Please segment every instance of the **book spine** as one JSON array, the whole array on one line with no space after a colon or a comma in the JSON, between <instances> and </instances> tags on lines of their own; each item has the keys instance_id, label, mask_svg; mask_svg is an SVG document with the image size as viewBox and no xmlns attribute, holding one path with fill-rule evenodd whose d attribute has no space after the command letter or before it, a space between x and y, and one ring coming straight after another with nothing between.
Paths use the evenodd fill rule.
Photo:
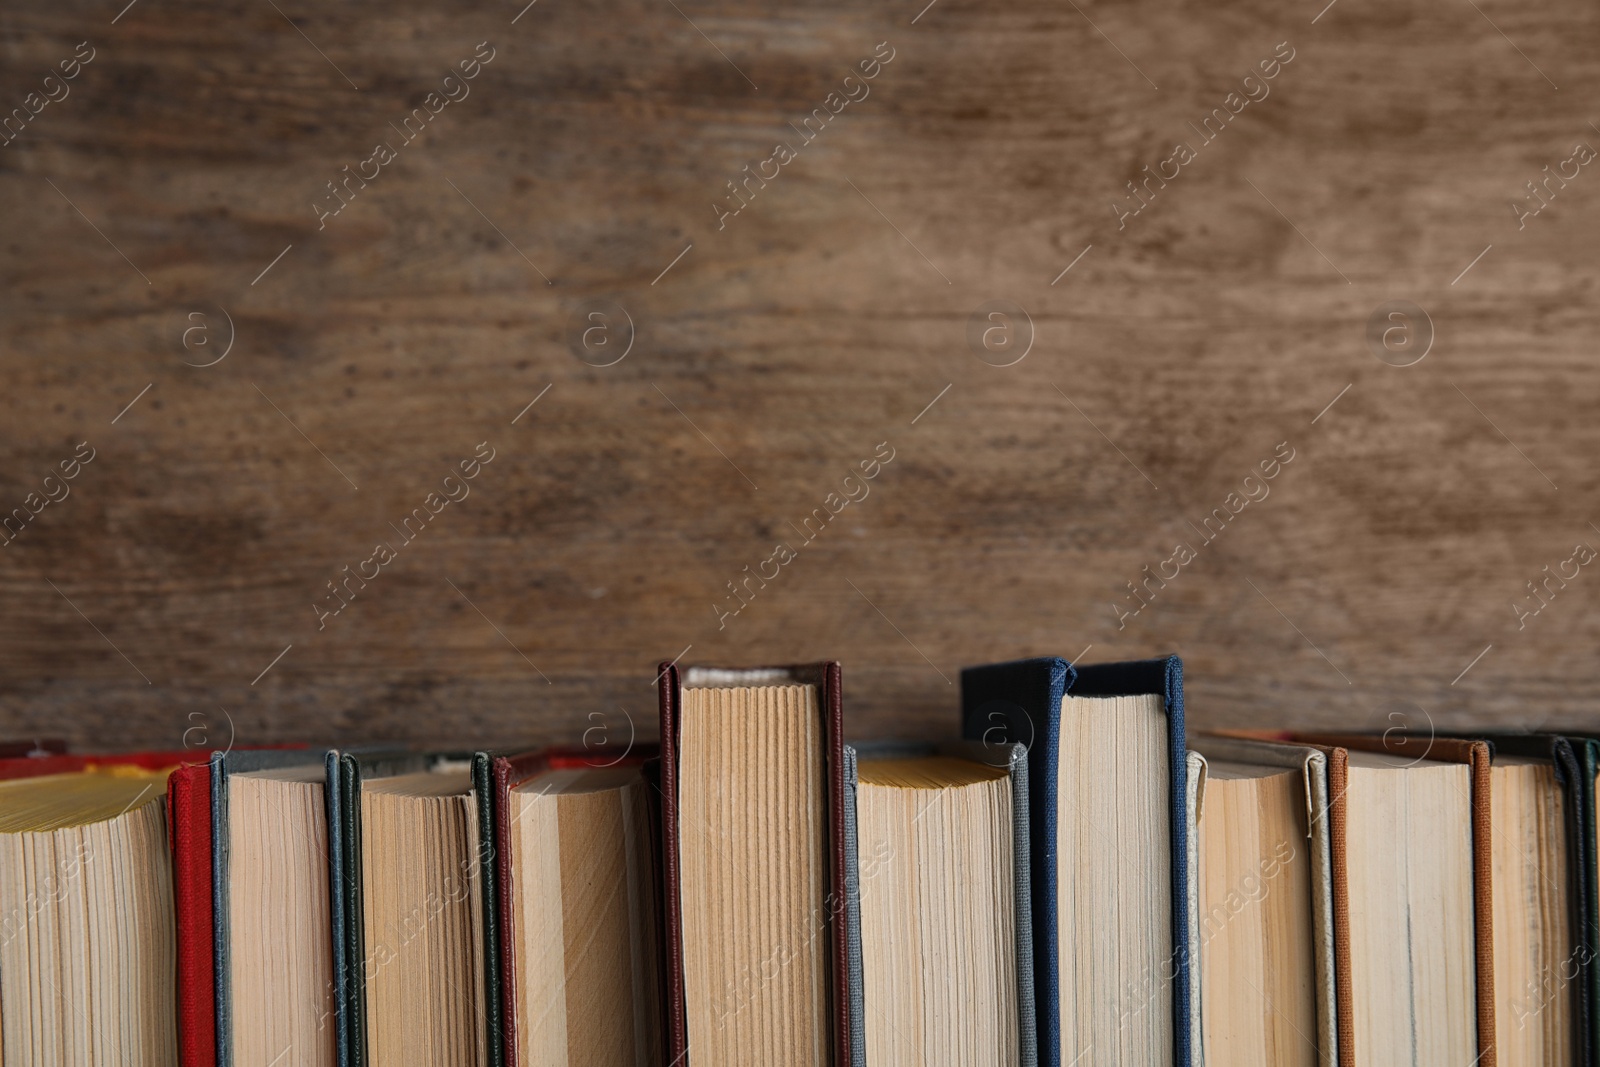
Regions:
<instances>
[{"instance_id":1,"label":"book spine","mask_svg":"<svg viewBox=\"0 0 1600 1067\"><path fill-rule=\"evenodd\" d=\"M176 972L180 1063L185 1067L216 1067L215 979L213 949L213 900L210 768L207 764L185 765L172 772L168 785L168 807L177 939Z\"/></svg>"}]
</instances>

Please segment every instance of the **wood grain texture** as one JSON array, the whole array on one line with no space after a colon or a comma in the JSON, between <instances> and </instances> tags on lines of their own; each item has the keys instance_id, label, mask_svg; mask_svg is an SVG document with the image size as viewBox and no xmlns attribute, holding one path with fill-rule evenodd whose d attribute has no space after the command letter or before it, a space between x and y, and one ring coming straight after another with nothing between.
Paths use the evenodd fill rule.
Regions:
<instances>
[{"instance_id":1,"label":"wood grain texture","mask_svg":"<svg viewBox=\"0 0 1600 1067\"><path fill-rule=\"evenodd\" d=\"M1518 630L1526 583L1599 541L1595 251L1600 175L1584 166L1522 230L1511 204L1582 143L1596 146L1597 13L1577 0L1191 5L1158 2L755 5L715 0L417 4L20 1L0 13L0 115L87 39L94 60L0 152L0 514L9 514L84 440L96 458L0 552L0 734L64 734L80 745L224 743L360 736L465 744L654 731L652 665L687 648L686 662L844 661L851 735L954 732L958 667L1018 655L1184 656L1195 725L1417 723L1599 725L1600 579L1586 567ZM323 630L313 605L482 441L496 459ZM1295 58L1119 231L1127 183L1156 166L1283 41ZM719 629L727 582L758 568L882 441L894 452L869 488ZM1391 299L1425 308L1437 338L1420 364L1390 367L1368 350L1367 319ZM1020 364L988 366L968 346L969 317L991 299L1026 308L1037 338ZM596 368L573 355L569 318L598 298L624 306L637 333L625 360ZM1192 531L1282 441L1296 457L1209 545ZM883 41L895 58L808 144L792 130ZM394 128L486 40L495 58L410 144ZM320 230L314 204L333 180L392 140L398 156ZM714 204L782 140L798 154L720 230ZM1122 628L1115 605L1183 541L1197 556Z\"/></svg>"}]
</instances>

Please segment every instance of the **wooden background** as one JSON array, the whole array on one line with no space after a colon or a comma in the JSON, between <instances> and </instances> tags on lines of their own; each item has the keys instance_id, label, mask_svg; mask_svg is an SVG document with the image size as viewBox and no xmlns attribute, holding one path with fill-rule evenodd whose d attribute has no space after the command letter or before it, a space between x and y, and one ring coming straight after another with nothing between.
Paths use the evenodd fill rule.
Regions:
<instances>
[{"instance_id":1,"label":"wooden background","mask_svg":"<svg viewBox=\"0 0 1600 1067\"><path fill-rule=\"evenodd\" d=\"M1198 4L949 0L777 7L704 0L316 4L303 0L19 0L0 11L0 108L10 111L85 39L96 57L0 154L0 511L10 512L85 440L97 458L0 553L0 735L60 734L89 746L392 737L453 745L654 733L655 662L844 661L850 734L924 734L953 728L961 665L1045 652L1102 661L1177 651L1186 661L1193 724L1583 724L1600 729L1600 575L1586 567L1520 629L1513 603L1584 541L1599 549L1595 246L1600 174L1585 166L1521 229L1512 202L1583 143L1599 146L1597 9L1575 0ZM312 606L482 441L495 460L323 630ZM723 230L712 205L883 41L895 59ZM1294 60L1123 229L1112 205L1146 163L1153 167L1283 41ZM484 40L495 59L322 230L313 204ZM1128 583L1162 560L1283 441L1296 459L1137 616L1118 622ZM884 441L896 458L790 565L719 629L727 582L754 567ZM1436 337L1421 363L1391 367L1368 346L1367 319L1391 299L1424 308ZM1019 364L993 367L968 346L968 319L993 299L1026 309L1035 341ZM569 319L599 298L626 308L635 336L623 361L601 368L577 358Z\"/></svg>"}]
</instances>

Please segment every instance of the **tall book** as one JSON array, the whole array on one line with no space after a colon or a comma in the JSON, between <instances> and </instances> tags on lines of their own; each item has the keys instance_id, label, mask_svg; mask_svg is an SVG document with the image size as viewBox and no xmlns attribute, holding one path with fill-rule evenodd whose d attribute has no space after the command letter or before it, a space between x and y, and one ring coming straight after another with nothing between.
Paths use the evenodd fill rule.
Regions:
<instances>
[{"instance_id":1,"label":"tall book","mask_svg":"<svg viewBox=\"0 0 1600 1067\"><path fill-rule=\"evenodd\" d=\"M1491 800L1488 745L1478 742L1390 733L1386 736L1305 733L1296 739L1322 748L1328 756L1338 1004L1338 1046L1341 1065L1396 1062L1496 1064L1493 999Z\"/></svg>"},{"instance_id":2,"label":"tall book","mask_svg":"<svg viewBox=\"0 0 1600 1067\"><path fill-rule=\"evenodd\" d=\"M846 988L844 777L839 665L832 663L756 669L686 668L663 663L659 676L661 756L659 768L665 910L667 1055L674 1067L753 1063L799 1067L846 1067L851 1061L852 1038Z\"/></svg>"},{"instance_id":3,"label":"tall book","mask_svg":"<svg viewBox=\"0 0 1600 1067\"><path fill-rule=\"evenodd\" d=\"M846 876L853 1067L914 1067L934 1061L954 1067L1037 1067L1036 1020L1033 999L1032 947L1026 750L1020 744L989 746L965 741L932 747L887 743L845 748Z\"/></svg>"},{"instance_id":4,"label":"tall book","mask_svg":"<svg viewBox=\"0 0 1600 1067\"><path fill-rule=\"evenodd\" d=\"M1195 1040L1206 1061L1243 1067L1334 1067L1338 1062L1336 982L1326 753L1314 747L1225 736L1190 735L1189 744L1207 760L1205 793L1198 819L1199 876L1196 881L1199 979L1195 991L1202 1021Z\"/></svg>"},{"instance_id":5,"label":"tall book","mask_svg":"<svg viewBox=\"0 0 1600 1067\"><path fill-rule=\"evenodd\" d=\"M1182 668L1176 657L1077 668L1062 658L1044 658L973 668L962 671L962 735L972 741L1027 745L1030 804L1032 913L1039 1058L1045 1064L1116 1062L1189 1067L1193 1022L1190 921L1189 778L1183 720Z\"/></svg>"}]
</instances>

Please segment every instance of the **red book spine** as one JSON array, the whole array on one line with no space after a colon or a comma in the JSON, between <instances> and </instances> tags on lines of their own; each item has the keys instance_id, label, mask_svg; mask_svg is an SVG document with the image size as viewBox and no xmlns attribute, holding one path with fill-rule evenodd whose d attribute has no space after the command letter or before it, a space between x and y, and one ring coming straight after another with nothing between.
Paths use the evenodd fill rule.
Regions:
<instances>
[{"instance_id":1,"label":"red book spine","mask_svg":"<svg viewBox=\"0 0 1600 1067\"><path fill-rule=\"evenodd\" d=\"M216 1067L215 979L214 975L212 841L210 771L208 764L186 764L177 768L169 778L168 798L177 938L177 995L180 1060L183 1067Z\"/></svg>"}]
</instances>

